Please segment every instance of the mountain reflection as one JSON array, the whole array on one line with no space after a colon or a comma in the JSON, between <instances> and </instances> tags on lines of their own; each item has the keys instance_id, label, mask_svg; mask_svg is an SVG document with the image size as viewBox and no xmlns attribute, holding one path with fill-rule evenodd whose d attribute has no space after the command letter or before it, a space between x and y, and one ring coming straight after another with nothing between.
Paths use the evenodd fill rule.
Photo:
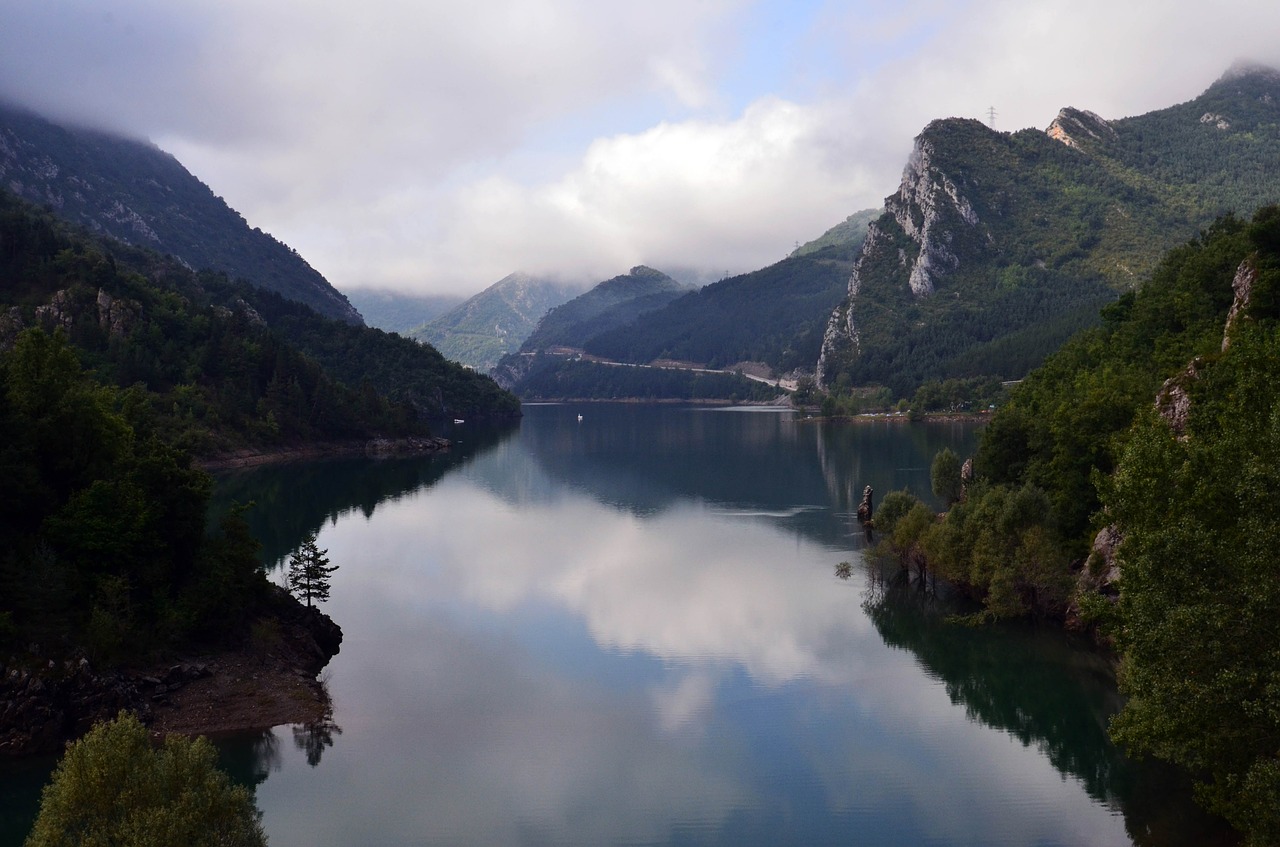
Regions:
<instances>
[{"instance_id":1,"label":"mountain reflection","mask_svg":"<svg viewBox=\"0 0 1280 847\"><path fill-rule=\"evenodd\" d=\"M520 444L547 477L543 485L522 491L502 487L505 496L522 493L531 498L566 489L582 492L602 503L643 517L655 514L683 501L700 502L770 520L829 547L847 547L856 521L851 520L866 484L882 492L906 487L927 500L931 499L928 471L933 455L945 446L964 456L975 449L978 427L971 423L908 424L894 420L867 420L852 424L823 422L788 411L750 411L697 407L592 405L579 423L575 405L531 408L527 417L537 416L537 425L522 428Z\"/></svg>"}]
</instances>

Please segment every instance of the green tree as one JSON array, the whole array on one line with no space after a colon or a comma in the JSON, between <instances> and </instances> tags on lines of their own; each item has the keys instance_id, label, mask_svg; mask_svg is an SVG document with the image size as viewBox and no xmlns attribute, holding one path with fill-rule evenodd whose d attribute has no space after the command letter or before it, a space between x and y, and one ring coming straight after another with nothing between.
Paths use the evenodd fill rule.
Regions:
<instances>
[{"instance_id":1,"label":"green tree","mask_svg":"<svg viewBox=\"0 0 1280 847\"><path fill-rule=\"evenodd\" d=\"M314 603L323 602L329 600L330 584L330 575L339 568L331 564L327 556L327 550L320 550L316 544L316 537L312 534L308 534L298 549L290 557L287 575L289 590L300 599L305 599L309 607Z\"/></svg>"},{"instance_id":2,"label":"green tree","mask_svg":"<svg viewBox=\"0 0 1280 847\"><path fill-rule=\"evenodd\" d=\"M69 746L43 793L40 812L25 847L168 847L179 844L194 847L248 847L266 844L259 813L248 790L232 784L226 774L217 768L217 753L207 739L168 738L160 749L152 749L146 728L132 714L122 713L116 720L96 725L86 736Z\"/></svg>"},{"instance_id":3,"label":"green tree","mask_svg":"<svg viewBox=\"0 0 1280 847\"><path fill-rule=\"evenodd\" d=\"M931 478L933 494L943 500L944 504L949 505L960 499L962 486L961 477L961 463L957 455L950 448L945 448L936 454L931 466Z\"/></svg>"},{"instance_id":4,"label":"green tree","mask_svg":"<svg viewBox=\"0 0 1280 847\"><path fill-rule=\"evenodd\" d=\"M1114 736L1132 751L1151 754L1184 766L1199 779L1198 798L1246 834L1251 844L1280 844L1280 655L1274 633L1280 610L1280 526L1274 506L1280 482L1280 331L1249 325L1233 337L1229 351L1194 383L1187 437L1180 440L1153 411L1143 416L1128 442L1112 482L1104 487L1104 502L1125 537L1119 552L1122 570L1116 639L1123 652L1120 682L1129 699L1112 726Z\"/></svg>"}]
</instances>

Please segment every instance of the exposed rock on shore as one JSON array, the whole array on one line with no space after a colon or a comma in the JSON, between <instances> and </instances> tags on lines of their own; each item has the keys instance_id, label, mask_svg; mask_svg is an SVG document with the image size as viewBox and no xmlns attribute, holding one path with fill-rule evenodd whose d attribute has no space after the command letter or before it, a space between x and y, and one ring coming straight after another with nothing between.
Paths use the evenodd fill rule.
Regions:
<instances>
[{"instance_id":1,"label":"exposed rock on shore","mask_svg":"<svg viewBox=\"0 0 1280 847\"><path fill-rule=\"evenodd\" d=\"M59 751L65 742L80 737L97 721L113 718L121 709L135 712L156 734L217 734L318 720L328 706L328 695L316 677L341 646L342 630L317 608L304 607L280 588L273 587L268 610L254 623L252 636L240 650L180 658L158 666L97 670L85 657L50 659L36 646L0 660L0 756L16 756Z\"/></svg>"},{"instance_id":2,"label":"exposed rock on shore","mask_svg":"<svg viewBox=\"0 0 1280 847\"><path fill-rule=\"evenodd\" d=\"M282 447L271 449L255 449L249 448L202 459L198 463L207 470L225 470L292 461L304 461L332 457L365 455L374 458L427 454L445 451L452 445L448 439L432 436L391 439L383 438L345 442L319 442L290 447Z\"/></svg>"}]
</instances>

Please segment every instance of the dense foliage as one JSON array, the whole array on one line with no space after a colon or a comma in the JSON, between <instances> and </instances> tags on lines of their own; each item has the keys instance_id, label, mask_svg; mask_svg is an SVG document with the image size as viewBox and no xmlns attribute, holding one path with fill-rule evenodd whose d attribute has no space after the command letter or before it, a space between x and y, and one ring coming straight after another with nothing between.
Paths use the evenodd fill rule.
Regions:
<instances>
[{"instance_id":1,"label":"dense foliage","mask_svg":"<svg viewBox=\"0 0 1280 847\"><path fill-rule=\"evenodd\" d=\"M39 643L55 650L85 647L96 659L114 661L193 641L238 638L268 589L257 562L257 545L237 511L225 516L218 535L206 538L205 521L210 479L164 441L137 392L121 392L95 382L82 368L61 331L52 336L34 328L19 335L15 348L0 358L0 475L5 481L0 498L0 639Z\"/></svg>"},{"instance_id":2,"label":"dense foliage","mask_svg":"<svg viewBox=\"0 0 1280 847\"><path fill-rule=\"evenodd\" d=\"M425 433L422 411L446 414L454 407L512 414L518 403L489 380L446 361L430 348L381 332L320 317L306 307L259 288L229 282L224 275L211 272L195 274L171 260L115 242L96 241L0 191L0 303L11 307L0 320L0 346L24 325L61 326L100 381L132 390L137 405L147 407L167 440L206 454L246 444L265 445ZM385 399L390 391L403 401ZM327 371L317 359L333 365Z\"/></svg>"},{"instance_id":3,"label":"dense foliage","mask_svg":"<svg viewBox=\"0 0 1280 847\"><path fill-rule=\"evenodd\" d=\"M519 417L519 400L488 377L445 358L434 347L378 329L353 326L320 316L308 308L267 291L257 290L243 293L275 332L315 362L342 384L357 387L367 396L388 398L393 405L406 405L429 419Z\"/></svg>"},{"instance_id":4,"label":"dense foliage","mask_svg":"<svg viewBox=\"0 0 1280 847\"><path fill-rule=\"evenodd\" d=\"M158 750L152 747L147 730L135 716L123 714L115 720L95 726L87 735L69 746L44 791L40 811L25 847L170 847L181 844L190 847L250 847L267 844L250 791L234 784L217 766L217 752L209 740L170 736Z\"/></svg>"},{"instance_id":5,"label":"dense foliage","mask_svg":"<svg viewBox=\"0 0 1280 847\"><path fill-rule=\"evenodd\" d=\"M1099 569L1102 563L1084 556L1092 532L1107 523L1120 533L1118 602L1076 598L1114 638L1121 655L1121 686L1130 699L1113 726L1115 737L1130 748L1181 764L1200 780L1199 797L1260 845L1280 841L1280 654L1274 643L1274 622L1280 615L1280 526L1275 507L1280 475L1280 207L1262 208L1249 224L1225 217L1194 241L1169 253L1146 286L1104 310L1102 325L1076 338L1019 386L985 431L977 463L979 479L940 522L912 502L886 503L877 521L905 562L926 561L936 572L974 591L991 615L1062 614L1078 587L1077 568Z\"/></svg>"},{"instance_id":6,"label":"dense foliage","mask_svg":"<svg viewBox=\"0 0 1280 847\"><path fill-rule=\"evenodd\" d=\"M1103 486L1105 507L1123 535L1121 592L1113 630L1122 653L1121 684L1130 699L1113 727L1117 739L1133 749L1176 762L1200 778L1199 797L1259 845L1280 843L1280 666L1274 623L1280 618L1280 520L1275 509L1280 478L1280 248L1280 211L1273 208L1268 221L1254 224L1257 276L1246 317L1232 325L1229 349L1203 359L1195 377L1185 382L1191 401L1184 437L1178 437L1166 421L1147 410L1130 433L1113 477Z\"/></svg>"}]
</instances>

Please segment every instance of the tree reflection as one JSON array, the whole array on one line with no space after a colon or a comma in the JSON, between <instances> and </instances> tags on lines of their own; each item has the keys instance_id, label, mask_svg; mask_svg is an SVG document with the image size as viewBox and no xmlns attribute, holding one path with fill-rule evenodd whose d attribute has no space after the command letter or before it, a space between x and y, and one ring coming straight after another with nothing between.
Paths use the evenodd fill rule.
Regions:
<instances>
[{"instance_id":1,"label":"tree reflection","mask_svg":"<svg viewBox=\"0 0 1280 847\"><path fill-rule=\"evenodd\" d=\"M295 746L305 752L307 764L315 768L320 762L325 749L334 746L334 736L342 734L342 728L333 721L332 703L328 703L320 720L292 726L292 730Z\"/></svg>"},{"instance_id":2,"label":"tree reflection","mask_svg":"<svg viewBox=\"0 0 1280 847\"><path fill-rule=\"evenodd\" d=\"M271 728L241 735L218 744L221 766L235 782L253 789L265 781L271 773L279 771L282 763L279 738Z\"/></svg>"},{"instance_id":3,"label":"tree reflection","mask_svg":"<svg viewBox=\"0 0 1280 847\"><path fill-rule=\"evenodd\" d=\"M1077 778L1091 797L1122 809L1129 834L1138 846L1177 843L1231 843L1221 823L1198 812L1191 799L1189 781L1165 766L1128 760L1109 740L1106 724L1124 702L1116 690L1113 660L1056 627L1025 623L970 626L955 621L972 610L942 582L931 589L902 569L866 557L867 584L862 607L887 645L909 649L930 674L943 681L951 702L964 705L968 718L1002 731L1041 751L1059 772ZM1169 796L1185 796L1186 803L1170 802Z\"/></svg>"}]
</instances>

